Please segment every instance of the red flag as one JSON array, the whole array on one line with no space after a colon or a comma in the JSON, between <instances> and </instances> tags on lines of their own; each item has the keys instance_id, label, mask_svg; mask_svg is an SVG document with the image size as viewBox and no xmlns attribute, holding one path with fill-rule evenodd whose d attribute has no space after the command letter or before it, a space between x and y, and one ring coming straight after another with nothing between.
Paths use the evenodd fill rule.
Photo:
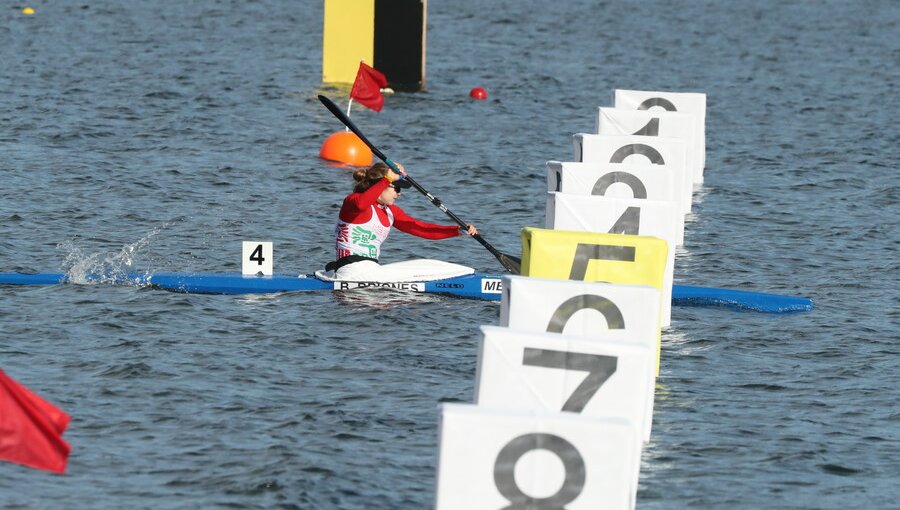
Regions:
<instances>
[{"instance_id":1,"label":"red flag","mask_svg":"<svg viewBox=\"0 0 900 510\"><path fill-rule=\"evenodd\" d=\"M380 112L383 106L384 98L380 89L387 86L387 79L382 73L367 65L362 60L349 97L375 111Z\"/></svg>"},{"instance_id":2,"label":"red flag","mask_svg":"<svg viewBox=\"0 0 900 510\"><path fill-rule=\"evenodd\" d=\"M0 370L0 459L58 473L64 473L71 447L62 438L62 434L68 425L71 418L66 413L27 389Z\"/></svg>"}]
</instances>

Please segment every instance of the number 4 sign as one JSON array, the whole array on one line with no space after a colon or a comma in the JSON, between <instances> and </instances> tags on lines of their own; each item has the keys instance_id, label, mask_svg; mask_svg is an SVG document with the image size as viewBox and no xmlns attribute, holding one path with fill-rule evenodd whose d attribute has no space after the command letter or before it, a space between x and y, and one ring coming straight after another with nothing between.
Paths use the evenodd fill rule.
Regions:
<instances>
[{"instance_id":1,"label":"number 4 sign","mask_svg":"<svg viewBox=\"0 0 900 510\"><path fill-rule=\"evenodd\" d=\"M271 276L273 273L273 242L247 241L243 241L242 246L242 274L247 275L261 275Z\"/></svg>"}]
</instances>

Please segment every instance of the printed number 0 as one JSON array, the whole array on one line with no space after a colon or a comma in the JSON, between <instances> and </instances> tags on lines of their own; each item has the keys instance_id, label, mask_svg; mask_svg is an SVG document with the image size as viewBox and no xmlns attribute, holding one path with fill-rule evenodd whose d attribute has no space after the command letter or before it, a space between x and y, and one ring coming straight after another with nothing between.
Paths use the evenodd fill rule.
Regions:
<instances>
[{"instance_id":1,"label":"printed number 0","mask_svg":"<svg viewBox=\"0 0 900 510\"><path fill-rule=\"evenodd\" d=\"M258 265L262 265L265 260L263 257L263 245L259 244L252 253L248 259L252 261L256 261Z\"/></svg>"},{"instance_id":2,"label":"printed number 0","mask_svg":"<svg viewBox=\"0 0 900 510\"><path fill-rule=\"evenodd\" d=\"M556 435L545 433L528 433L515 438L505 445L498 454L494 467L494 481L499 492L511 503L501 510L558 510L576 499L584 489L586 477L585 463L580 453L570 442ZM524 493L515 481L515 466L519 459L527 453L538 449L547 450L555 454L563 463L565 474L563 486L553 495L546 498L534 498Z\"/></svg>"}]
</instances>

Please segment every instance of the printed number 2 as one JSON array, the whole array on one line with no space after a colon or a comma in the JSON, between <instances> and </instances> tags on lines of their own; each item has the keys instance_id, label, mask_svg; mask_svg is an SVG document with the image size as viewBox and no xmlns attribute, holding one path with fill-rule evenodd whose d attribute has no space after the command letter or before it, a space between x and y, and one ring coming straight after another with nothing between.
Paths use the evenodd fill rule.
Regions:
<instances>
[{"instance_id":1,"label":"printed number 2","mask_svg":"<svg viewBox=\"0 0 900 510\"><path fill-rule=\"evenodd\" d=\"M633 135L652 136L659 136L659 118L654 117L643 127L634 133L632 133Z\"/></svg>"},{"instance_id":2,"label":"printed number 2","mask_svg":"<svg viewBox=\"0 0 900 510\"><path fill-rule=\"evenodd\" d=\"M262 265L265 260L263 256L263 245L259 243L250 256L248 260L256 261L258 265Z\"/></svg>"},{"instance_id":3,"label":"printed number 2","mask_svg":"<svg viewBox=\"0 0 900 510\"><path fill-rule=\"evenodd\" d=\"M651 98L646 100L639 105L638 110L648 110L655 106L659 106L668 111L674 112L677 111L676 107L669 101L663 98ZM653 117L645 126L634 133L634 135L655 136L659 136L659 118Z\"/></svg>"}]
</instances>

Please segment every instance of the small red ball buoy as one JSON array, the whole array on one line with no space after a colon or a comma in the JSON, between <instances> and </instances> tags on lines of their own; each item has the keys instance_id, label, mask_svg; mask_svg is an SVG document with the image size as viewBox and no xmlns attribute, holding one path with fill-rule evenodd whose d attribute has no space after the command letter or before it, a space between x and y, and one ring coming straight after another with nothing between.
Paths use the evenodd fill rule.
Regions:
<instances>
[{"instance_id":1,"label":"small red ball buoy","mask_svg":"<svg viewBox=\"0 0 900 510\"><path fill-rule=\"evenodd\" d=\"M487 93L485 89L481 87L476 87L470 90L469 97L480 100L487 100Z\"/></svg>"},{"instance_id":2,"label":"small red ball buoy","mask_svg":"<svg viewBox=\"0 0 900 510\"><path fill-rule=\"evenodd\" d=\"M324 159L335 161L355 166L367 166L372 164L373 158L372 152L360 138L354 133L347 131L341 131L333 134L326 139L321 148L319 156Z\"/></svg>"}]
</instances>

